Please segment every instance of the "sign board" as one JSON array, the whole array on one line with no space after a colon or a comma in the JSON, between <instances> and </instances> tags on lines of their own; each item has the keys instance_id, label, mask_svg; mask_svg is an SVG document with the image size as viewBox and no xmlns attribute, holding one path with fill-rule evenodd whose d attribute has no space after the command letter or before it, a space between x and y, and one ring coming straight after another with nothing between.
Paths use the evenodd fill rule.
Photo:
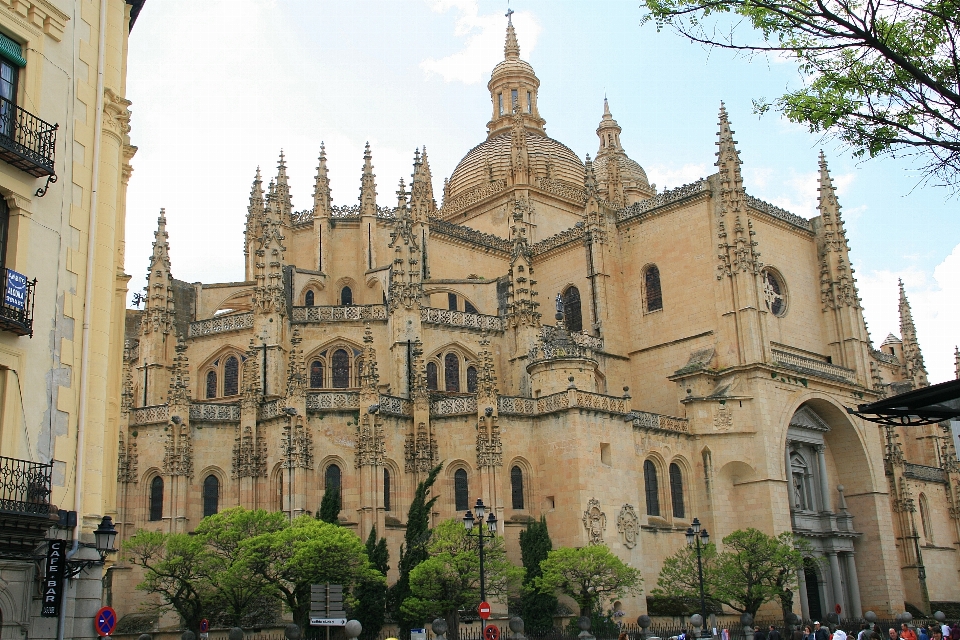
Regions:
<instances>
[{"instance_id":1,"label":"sign board","mask_svg":"<svg viewBox=\"0 0 960 640\"><path fill-rule=\"evenodd\" d=\"M41 612L41 617L59 617L62 600L63 582L63 576L66 563L65 553L66 541L62 540L49 540L48 547L46 569L42 587L43 597Z\"/></svg>"},{"instance_id":2,"label":"sign board","mask_svg":"<svg viewBox=\"0 0 960 640\"><path fill-rule=\"evenodd\" d=\"M415 629L410 629L410 640L426 640L426 628L419 628Z\"/></svg>"},{"instance_id":3,"label":"sign board","mask_svg":"<svg viewBox=\"0 0 960 640\"><path fill-rule=\"evenodd\" d=\"M488 602L484 601L479 604L477 609L479 617L484 620L488 619L491 612L491 608Z\"/></svg>"},{"instance_id":4,"label":"sign board","mask_svg":"<svg viewBox=\"0 0 960 640\"><path fill-rule=\"evenodd\" d=\"M344 606L343 586L334 584L311 585L310 626L342 626L346 624L347 616Z\"/></svg>"},{"instance_id":5,"label":"sign board","mask_svg":"<svg viewBox=\"0 0 960 640\"><path fill-rule=\"evenodd\" d=\"M116 626L117 620L117 615L113 607L102 607L96 614L95 619L95 628L99 636L110 636L113 632Z\"/></svg>"},{"instance_id":6,"label":"sign board","mask_svg":"<svg viewBox=\"0 0 960 640\"><path fill-rule=\"evenodd\" d=\"M209 630L209 623L208 619L203 618L200 622L199 629L201 633L207 633Z\"/></svg>"},{"instance_id":7,"label":"sign board","mask_svg":"<svg viewBox=\"0 0 960 640\"><path fill-rule=\"evenodd\" d=\"M311 614L310 621L310 626L346 626L347 618L331 618L313 617Z\"/></svg>"},{"instance_id":8,"label":"sign board","mask_svg":"<svg viewBox=\"0 0 960 640\"><path fill-rule=\"evenodd\" d=\"M487 625L484 629L483 634L484 640L499 640L500 635L499 628L494 625Z\"/></svg>"},{"instance_id":9,"label":"sign board","mask_svg":"<svg viewBox=\"0 0 960 640\"><path fill-rule=\"evenodd\" d=\"M26 276L17 272L8 269L5 286L4 305L21 311L25 309L26 303L27 280Z\"/></svg>"}]
</instances>

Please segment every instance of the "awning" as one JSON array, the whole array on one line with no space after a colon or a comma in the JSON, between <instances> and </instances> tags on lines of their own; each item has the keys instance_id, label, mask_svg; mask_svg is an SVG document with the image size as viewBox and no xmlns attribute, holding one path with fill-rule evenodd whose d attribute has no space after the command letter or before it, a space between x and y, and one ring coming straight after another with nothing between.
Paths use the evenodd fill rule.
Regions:
<instances>
[{"instance_id":1,"label":"awning","mask_svg":"<svg viewBox=\"0 0 960 640\"><path fill-rule=\"evenodd\" d=\"M916 426L960 418L960 379L914 390L867 404L861 404L855 409L847 408L847 412L877 424Z\"/></svg>"},{"instance_id":2,"label":"awning","mask_svg":"<svg viewBox=\"0 0 960 640\"><path fill-rule=\"evenodd\" d=\"M0 55L12 63L22 68L26 66L26 61L23 57L21 47L17 42L6 36L0 33Z\"/></svg>"}]
</instances>

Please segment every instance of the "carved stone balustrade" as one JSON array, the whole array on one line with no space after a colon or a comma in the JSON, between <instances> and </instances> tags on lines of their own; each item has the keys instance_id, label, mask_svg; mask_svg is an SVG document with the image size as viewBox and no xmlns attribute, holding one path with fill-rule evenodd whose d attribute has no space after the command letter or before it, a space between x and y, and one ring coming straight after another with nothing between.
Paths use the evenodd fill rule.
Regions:
<instances>
[{"instance_id":1,"label":"carved stone balustrade","mask_svg":"<svg viewBox=\"0 0 960 640\"><path fill-rule=\"evenodd\" d=\"M383 414L398 416L412 416L413 412L413 403L408 399L385 395L380 395L379 400L380 412Z\"/></svg>"},{"instance_id":2,"label":"carved stone balustrade","mask_svg":"<svg viewBox=\"0 0 960 640\"><path fill-rule=\"evenodd\" d=\"M830 380L846 382L855 382L855 371L812 358L772 348L772 353L775 363L797 372Z\"/></svg>"},{"instance_id":3,"label":"carved stone balustrade","mask_svg":"<svg viewBox=\"0 0 960 640\"><path fill-rule=\"evenodd\" d=\"M900 362L896 355L873 349L871 349L871 355L878 361L896 366L900 366Z\"/></svg>"},{"instance_id":4,"label":"carved stone balustrade","mask_svg":"<svg viewBox=\"0 0 960 640\"><path fill-rule=\"evenodd\" d=\"M135 408L131 410L129 423L132 425L142 425L159 423L163 423L167 421L169 417L169 406L165 404L163 405L157 405Z\"/></svg>"},{"instance_id":5,"label":"carved stone balustrade","mask_svg":"<svg viewBox=\"0 0 960 640\"><path fill-rule=\"evenodd\" d=\"M360 394L356 391L322 391L318 392L314 391L307 394L307 410L312 412L329 411L337 411L358 410L360 407Z\"/></svg>"},{"instance_id":6,"label":"carved stone balustrade","mask_svg":"<svg viewBox=\"0 0 960 640\"><path fill-rule=\"evenodd\" d=\"M537 399L524 397L502 396L498 396L498 410L499 414L508 415L537 415Z\"/></svg>"},{"instance_id":7,"label":"carved stone balustrade","mask_svg":"<svg viewBox=\"0 0 960 640\"><path fill-rule=\"evenodd\" d=\"M529 364L550 360L567 359L580 359L595 360L591 349L579 345L571 341L564 343L555 342L553 343L538 343L531 348L528 357Z\"/></svg>"},{"instance_id":8,"label":"carved stone balustrade","mask_svg":"<svg viewBox=\"0 0 960 640\"><path fill-rule=\"evenodd\" d=\"M947 484L947 475L941 468L910 463L904 463L904 476L910 478L923 481Z\"/></svg>"},{"instance_id":9,"label":"carved stone balustrade","mask_svg":"<svg viewBox=\"0 0 960 640\"><path fill-rule=\"evenodd\" d=\"M239 422L241 413L239 404L234 403L230 404L204 403L191 403L190 408L190 417L191 421L215 422Z\"/></svg>"},{"instance_id":10,"label":"carved stone balustrade","mask_svg":"<svg viewBox=\"0 0 960 640\"><path fill-rule=\"evenodd\" d=\"M599 351L603 349L603 339L583 332L568 332L568 336L573 343L580 346ZM545 325L541 327L541 337L543 341L550 342L556 339L557 328L549 325Z\"/></svg>"},{"instance_id":11,"label":"carved stone balustrade","mask_svg":"<svg viewBox=\"0 0 960 640\"><path fill-rule=\"evenodd\" d=\"M651 198L639 201L616 212L618 221L623 221L640 216L651 210L690 198L709 191L709 186L706 180L702 179L659 194Z\"/></svg>"},{"instance_id":12,"label":"carved stone balustrade","mask_svg":"<svg viewBox=\"0 0 960 640\"><path fill-rule=\"evenodd\" d=\"M473 415L477 415L477 397L474 395L466 396L454 396L437 399L431 402L430 412L432 416Z\"/></svg>"},{"instance_id":13,"label":"carved stone balustrade","mask_svg":"<svg viewBox=\"0 0 960 640\"><path fill-rule=\"evenodd\" d=\"M278 416L284 413L285 406L283 400L279 399L274 399L261 403L258 408L257 415L258 420L267 420Z\"/></svg>"},{"instance_id":14,"label":"carved stone balustrade","mask_svg":"<svg viewBox=\"0 0 960 640\"><path fill-rule=\"evenodd\" d=\"M252 328L253 326L253 313L240 313L211 318L189 323L188 337L192 338Z\"/></svg>"},{"instance_id":15,"label":"carved stone balustrade","mask_svg":"<svg viewBox=\"0 0 960 640\"><path fill-rule=\"evenodd\" d=\"M386 306L381 304L373 305L325 306L299 307L293 307L291 319L292 323L311 323L357 321L378 320L387 320L387 314Z\"/></svg>"},{"instance_id":16,"label":"carved stone balustrade","mask_svg":"<svg viewBox=\"0 0 960 640\"><path fill-rule=\"evenodd\" d=\"M504 331L503 321L500 317L476 313L472 313L434 308L421 308L421 322L475 330L500 332Z\"/></svg>"},{"instance_id":17,"label":"carved stone balustrade","mask_svg":"<svg viewBox=\"0 0 960 640\"><path fill-rule=\"evenodd\" d=\"M662 430L683 433L689 433L689 422L687 419L640 411L631 411L632 423L634 429L639 429Z\"/></svg>"}]
</instances>

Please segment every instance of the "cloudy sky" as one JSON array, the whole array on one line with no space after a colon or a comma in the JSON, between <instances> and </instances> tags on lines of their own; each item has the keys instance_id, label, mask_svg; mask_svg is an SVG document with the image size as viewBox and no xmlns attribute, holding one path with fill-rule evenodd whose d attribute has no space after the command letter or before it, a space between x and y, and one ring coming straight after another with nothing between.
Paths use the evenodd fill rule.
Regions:
<instances>
[{"instance_id":1,"label":"cloudy sky","mask_svg":"<svg viewBox=\"0 0 960 640\"><path fill-rule=\"evenodd\" d=\"M399 177L409 178L414 148L427 145L437 193L461 157L484 138L490 103L486 85L491 68L502 58L506 2L482 0L157 0L146 3L130 38L128 96L133 102L132 141L138 148L128 197L127 260L131 295L142 288L158 210L167 208L174 275L186 281L235 281L243 278L242 232L250 186L257 166L272 177L281 148L286 155L296 209L309 209L319 146L326 143L335 204L354 204L358 199L364 142L371 144L381 204L393 204ZM673 188L713 172L718 106L724 100L735 128L747 192L809 218L816 213L817 153L823 148L837 183L868 323L876 345L890 332L898 333L897 277L905 281L932 382L953 378L953 350L960 337L960 203L943 190L918 185L920 175L908 160L854 161L847 151L773 115L753 116L751 99L776 96L801 81L793 63L706 50L640 22L639 0L512 0L522 57L532 63L542 83L538 103L549 133L582 156L597 153L596 128L606 93L628 154L643 165L659 188Z\"/></svg>"}]
</instances>

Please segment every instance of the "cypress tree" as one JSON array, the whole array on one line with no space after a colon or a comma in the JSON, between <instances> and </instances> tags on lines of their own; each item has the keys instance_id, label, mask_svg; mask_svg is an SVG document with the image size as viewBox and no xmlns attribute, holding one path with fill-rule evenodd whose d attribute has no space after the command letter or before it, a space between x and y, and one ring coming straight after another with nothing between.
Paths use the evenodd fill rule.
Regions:
<instances>
[{"instance_id":1,"label":"cypress tree","mask_svg":"<svg viewBox=\"0 0 960 640\"><path fill-rule=\"evenodd\" d=\"M531 523L520 535L521 558L525 573L520 602L521 614L525 624L525 628L531 631L544 632L553 629L553 616L557 608L557 599L553 593L541 593L534 589L533 581L542 574L540 564L547 556L552 549L552 544L545 519L542 515L540 521Z\"/></svg>"},{"instance_id":2,"label":"cypress tree","mask_svg":"<svg viewBox=\"0 0 960 640\"><path fill-rule=\"evenodd\" d=\"M339 524L339 514L341 507L340 491L339 487L334 486L326 489L323 496L316 518L328 523L335 524Z\"/></svg>"},{"instance_id":3,"label":"cypress tree","mask_svg":"<svg viewBox=\"0 0 960 640\"><path fill-rule=\"evenodd\" d=\"M365 581L355 587L354 594L359 602L354 614L362 626L361 640L374 640L379 634L385 622L387 598L387 588L385 582L379 582ZM388 570L389 553L387 549L385 537L377 540L377 533L375 525L371 530L365 545L367 555L371 565L385 577Z\"/></svg>"}]
</instances>

